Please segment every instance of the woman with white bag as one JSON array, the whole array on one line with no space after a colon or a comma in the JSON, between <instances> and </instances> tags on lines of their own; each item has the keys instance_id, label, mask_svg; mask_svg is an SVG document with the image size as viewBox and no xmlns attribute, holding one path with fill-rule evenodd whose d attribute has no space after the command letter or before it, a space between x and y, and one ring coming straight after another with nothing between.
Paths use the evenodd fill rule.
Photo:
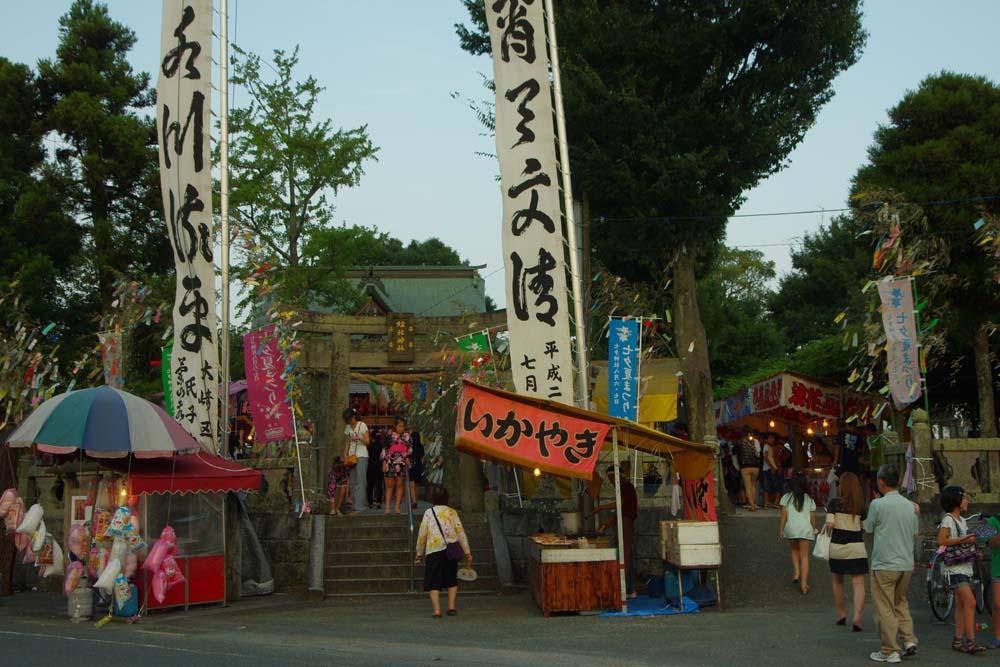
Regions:
<instances>
[{"instance_id":1,"label":"woman with white bag","mask_svg":"<svg viewBox=\"0 0 1000 667\"><path fill-rule=\"evenodd\" d=\"M829 553L829 562L832 575L832 587L834 600L838 613L837 625L846 625L846 612L844 592L844 575L851 576L853 607L852 628L854 632L862 632L861 621L866 596L865 585L865 575L869 573L868 557L863 538L864 505L859 477L851 472L845 472L840 476L838 497L830 500L827 507L826 530L832 532Z\"/></svg>"}]
</instances>

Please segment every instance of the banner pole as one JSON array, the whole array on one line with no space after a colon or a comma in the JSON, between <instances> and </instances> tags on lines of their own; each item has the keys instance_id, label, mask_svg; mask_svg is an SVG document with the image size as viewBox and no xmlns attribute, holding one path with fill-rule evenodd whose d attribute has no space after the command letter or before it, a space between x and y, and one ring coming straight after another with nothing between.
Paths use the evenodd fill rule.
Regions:
<instances>
[{"instance_id":1,"label":"banner pole","mask_svg":"<svg viewBox=\"0 0 1000 667\"><path fill-rule=\"evenodd\" d=\"M222 385L222 395L220 441L219 452L228 453L229 415L230 349L230 299L229 254L230 250L229 237L229 184L228 133L228 23L227 0L220 0L220 201L221 245L221 305L222 311L220 377Z\"/></svg>"},{"instance_id":2,"label":"banner pole","mask_svg":"<svg viewBox=\"0 0 1000 667\"><path fill-rule=\"evenodd\" d=\"M921 382L923 389L925 409L927 413L928 424L931 424L931 415L929 403L929 390L926 377L927 373L925 366L926 359L925 350L921 337L923 332L921 321L921 310L919 307L919 302L915 278L910 276L911 289L913 296L915 321L918 337L918 368L921 373Z\"/></svg>"},{"instance_id":3,"label":"banner pole","mask_svg":"<svg viewBox=\"0 0 1000 667\"><path fill-rule=\"evenodd\" d=\"M625 571L623 529L623 523L621 509L621 476L617 432L617 428L612 427L612 433L615 491L616 523L617 532L619 585L621 598L621 612L627 612L627 597Z\"/></svg>"},{"instance_id":4,"label":"banner pole","mask_svg":"<svg viewBox=\"0 0 1000 667\"><path fill-rule=\"evenodd\" d=\"M583 297L583 278L580 272L579 248L577 241L566 133L557 42L555 29L553 0L545 0L545 12L547 16L547 27L550 49L550 60L552 71L556 127L559 149L559 162L563 185L563 192L566 226L566 238L569 249L569 258L575 325L577 356L577 405L589 410L588 354Z\"/></svg>"}]
</instances>

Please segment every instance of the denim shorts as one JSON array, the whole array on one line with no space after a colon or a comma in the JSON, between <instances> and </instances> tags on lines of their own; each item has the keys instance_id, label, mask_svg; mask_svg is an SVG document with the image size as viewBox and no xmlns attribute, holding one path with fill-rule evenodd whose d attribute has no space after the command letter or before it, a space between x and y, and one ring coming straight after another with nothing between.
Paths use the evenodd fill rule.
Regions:
<instances>
[{"instance_id":1,"label":"denim shorts","mask_svg":"<svg viewBox=\"0 0 1000 667\"><path fill-rule=\"evenodd\" d=\"M762 472L762 485L765 493L781 493L783 489L783 479L778 473L770 470Z\"/></svg>"},{"instance_id":2,"label":"denim shorts","mask_svg":"<svg viewBox=\"0 0 1000 667\"><path fill-rule=\"evenodd\" d=\"M972 579L971 576L963 574L951 574L949 577L949 584L950 588L955 589L962 586L971 586Z\"/></svg>"}]
</instances>

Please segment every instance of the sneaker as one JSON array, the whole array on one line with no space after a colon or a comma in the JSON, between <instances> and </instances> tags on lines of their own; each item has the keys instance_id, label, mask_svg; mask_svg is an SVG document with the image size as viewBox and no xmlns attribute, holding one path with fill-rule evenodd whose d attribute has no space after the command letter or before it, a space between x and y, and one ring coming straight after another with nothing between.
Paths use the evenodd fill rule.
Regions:
<instances>
[{"instance_id":1,"label":"sneaker","mask_svg":"<svg viewBox=\"0 0 1000 667\"><path fill-rule=\"evenodd\" d=\"M904 649L901 655L904 658L911 658L916 656L917 652L917 645L913 643L905 645ZM993 641L998 641L998 646L1000 646L1000 641L995 640Z\"/></svg>"},{"instance_id":2,"label":"sneaker","mask_svg":"<svg viewBox=\"0 0 1000 667\"><path fill-rule=\"evenodd\" d=\"M1000 639L993 638L985 645L989 649L995 649L1000 648Z\"/></svg>"},{"instance_id":3,"label":"sneaker","mask_svg":"<svg viewBox=\"0 0 1000 667\"><path fill-rule=\"evenodd\" d=\"M870 659L877 662L896 663L900 663L901 659L899 653L895 651L887 654L880 650L870 654Z\"/></svg>"}]
</instances>

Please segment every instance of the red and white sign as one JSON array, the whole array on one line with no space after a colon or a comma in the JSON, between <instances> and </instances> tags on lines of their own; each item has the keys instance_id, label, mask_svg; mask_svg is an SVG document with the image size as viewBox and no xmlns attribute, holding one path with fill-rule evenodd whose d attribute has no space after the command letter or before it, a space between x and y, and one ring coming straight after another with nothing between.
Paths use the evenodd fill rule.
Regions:
<instances>
[{"instance_id":1,"label":"red and white sign","mask_svg":"<svg viewBox=\"0 0 1000 667\"><path fill-rule=\"evenodd\" d=\"M501 394L465 383L458 399L455 439L456 448L474 454L505 461L559 475L589 480L592 476L602 444L610 428L608 424L579 417L561 411L555 406L544 408L517 401Z\"/></svg>"}]
</instances>

